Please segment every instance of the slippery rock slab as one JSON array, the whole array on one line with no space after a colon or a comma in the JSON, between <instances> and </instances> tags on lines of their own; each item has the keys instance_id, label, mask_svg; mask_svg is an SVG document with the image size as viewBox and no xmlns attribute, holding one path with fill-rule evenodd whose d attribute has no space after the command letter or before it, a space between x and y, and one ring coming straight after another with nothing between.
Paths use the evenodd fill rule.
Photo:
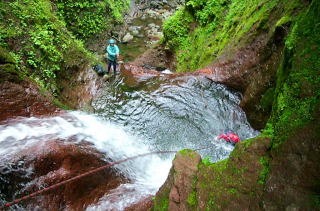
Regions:
<instances>
[{"instance_id":1,"label":"slippery rock slab","mask_svg":"<svg viewBox=\"0 0 320 211\"><path fill-rule=\"evenodd\" d=\"M0 122L6 120L17 117L45 116L56 115L62 111L54 105L46 98L41 94L38 87L34 84L28 81L24 81L18 84L7 81L0 84Z\"/></svg>"},{"instance_id":2,"label":"slippery rock slab","mask_svg":"<svg viewBox=\"0 0 320 211\"><path fill-rule=\"evenodd\" d=\"M190 192L192 192L193 188L194 181L196 177L198 169L198 166L201 161L201 156L197 153L193 151L189 150L184 150L177 153L175 158L167 180L166 180L165 184L161 187L156 195L155 204L155 208L164 207L170 210L181 211L192 210L187 201L189 197Z\"/></svg>"},{"instance_id":3,"label":"slippery rock slab","mask_svg":"<svg viewBox=\"0 0 320 211\"><path fill-rule=\"evenodd\" d=\"M5 167L7 172L6 183L2 183L1 192L9 188L11 191L7 193L6 200L12 200L10 195L11 194L19 193L18 196L25 195L35 191L58 183L74 177L80 175L89 171L108 164L103 153L99 152L88 142L84 142L75 144L72 137L67 140L51 140L41 144L35 144L23 150L15 155L12 159L7 158L7 163L11 163L11 166L19 166L15 163L21 163L19 169L16 168L12 169L8 166L0 166L0 172ZM111 190L128 181L111 167L103 170L70 182L24 202L22 205L26 210L33 210L38 208L41 210L84 210L89 205L94 203ZM31 172L28 177L22 177L21 172L25 171L28 168ZM15 195L12 198L18 198ZM11 189L14 185L15 189Z\"/></svg>"}]
</instances>

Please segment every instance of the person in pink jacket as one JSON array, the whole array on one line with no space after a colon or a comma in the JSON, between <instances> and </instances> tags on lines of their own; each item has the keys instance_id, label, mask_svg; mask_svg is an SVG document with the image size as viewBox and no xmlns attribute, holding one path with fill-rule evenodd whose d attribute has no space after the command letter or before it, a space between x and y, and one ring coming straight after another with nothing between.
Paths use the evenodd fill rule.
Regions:
<instances>
[{"instance_id":1,"label":"person in pink jacket","mask_svg":"<svg viewBox=\"0 0 320 211\"><path fill-rule=\"evenodd\" d=\"M241 141L238 135L234 133L234 132L230 130L226 130L225 132L224 130L224 133L216 137L215 140L219 140L223 139L227 142L232 144L235 145Z\"/></svg>"}]
</instances>

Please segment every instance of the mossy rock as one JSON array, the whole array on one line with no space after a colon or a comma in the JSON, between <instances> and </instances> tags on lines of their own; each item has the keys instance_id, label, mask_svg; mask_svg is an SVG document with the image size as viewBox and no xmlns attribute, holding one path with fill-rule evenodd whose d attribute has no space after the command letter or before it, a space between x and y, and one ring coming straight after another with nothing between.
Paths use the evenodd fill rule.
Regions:
<instances>
[{"instance_id":1,"label":"mossy rock","mask_svg":"<svg viewBox=\"0 0 320 211\"><path fill-rule=\"evenodd\" d=\"M15 69L15 65L7 63L8 64L0 65L0 83L7 81L15 83L19 83L24 80L24 76Z\"/></svg>"},{"instance_id":2,"label":"mossy rock","mask_svg":"<svg viewBox=\"0 0 320 211\"><path fill-rule=\"evenodd\" d=\"M9 53L7 50L1 47L0 48L0 64L7 64L5 63L15 64L15 60L14 59Z\"/></svg>"},{"instance_id":3,"label":"mossy rock","mask_svg":"<svg viewBox=\"0 0 320 211\"><path fill-rule=\"evenodd\" d=\"M0 83L4 82L5 81L9 81L14 83L18 83L22 81L24 78L23 74L17 70L15 65L15 61L14 59L6 49L0 47Z\"/></svg>"}]
</instances>

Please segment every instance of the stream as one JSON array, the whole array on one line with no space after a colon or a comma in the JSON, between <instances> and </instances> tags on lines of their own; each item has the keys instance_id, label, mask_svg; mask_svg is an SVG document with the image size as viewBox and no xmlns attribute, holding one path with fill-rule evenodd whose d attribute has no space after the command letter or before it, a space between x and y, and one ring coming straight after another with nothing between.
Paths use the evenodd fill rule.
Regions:
<instances>
[{"instance_id":1,"label":"stream","mask_svg":"<svg viewBox=\"0 0 320 211\"><path fill-rule=\"evenodd\" d=\"M247 121L246 116L239 106L241 95L223 85L215 83L203 77L186 76L173 78L159 77L147 80L133 87L125 83L124 77L120 74L108 82L99 92L99 95L93 100L92 105L94 112L90 114L76 111L65 113L55 117L37 118L19 118L10 120L0 126L0 200L1 204L18 197L31 186L37 184L39 178L35 178L33 165L26 165L23 160L16 159L22 154L35 147L40 149L48 144L50 140L63 140L67 144L77 145L81 147L84 142L88 143L103 155L103 160L115 161L153 151L191 149L206 148L199 151L202 157L208 157L213 163L228 157L235 146L222 142L210 142L226 129L233 130L243 140L257 136L259 132L254 130ZM167 178L175 154L166 154L164 155L154 155L129 161L112 167L120 174L128 178L128 182L121 185L99 198L92 204L83 209L88 210L123 210L129 206L155 194ZM136 36L130 45L124 44L120 45L127 62L131 61L144 51L150 39L146 35L149 26L153 23L151 19L144 20L134 19L133 24L141 27L141 36ZM24 205L14 205L11 210L23 210L27 209L42 210L35 205ZM18 179L10 177L15 171L20 175ZM62 210L69 210L68 205ZM162 23L155 21L157 25ZM15 192L11 190L22 190Z\"/></svg>"},{"instance_id":2,"label":"stream","mask_svg":"<svg viewBox=\"0 0 320 211\"><path fill-rule=\"evenodd\" d=\"M241 95L222 85L213 83L207 79L190 77L171 79L159 78L147 81L143 85L133 88L126 85L121 75L117 75L117 77L100 91L100 95L91 103L95 109L95 114L87 114L79 112L69 112L60 116L45 118L20 118L9 121L4 125L0 125L0 152L2 172L5 166L6 172L15 171L21 171L25 177L32 177L33 167L21 165L10 168L5 164L24 150L35 146L40 147L46 145L47 140L58 139L66 140L73 136L73 144L81 144L84 140L91 143L96 149L104 154L105 158L115 161L148 152L162 150L181 150L187 148L193 149L200 148L209 148L198 152L204 157L208 156L214 162L227 158L234 147L224 142L211 143L211 140L225 129L230 129L237 133L242 140L256 136L258 132L252 129L247 121L245 114L239 106ZM134 160L115 166L116 170L130 179L129 183L123 184L98 200L98 202L87 207L86 210L123 210L129 205L154 194L165 181L169 171L174 154L156 155ZM31 184L18 184L21 190ZM3 199L7 193L2 192L0 196ZM4 182L6 178L1 178ZM10 193L14 195L19 193Z\"/></svg>"}]
</instances>

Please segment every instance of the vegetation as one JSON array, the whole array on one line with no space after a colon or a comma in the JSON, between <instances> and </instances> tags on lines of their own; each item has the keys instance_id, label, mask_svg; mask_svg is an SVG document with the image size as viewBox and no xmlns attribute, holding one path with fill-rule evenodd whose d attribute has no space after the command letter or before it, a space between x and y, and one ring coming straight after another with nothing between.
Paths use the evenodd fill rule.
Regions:
<instances>
[{"instance_id":1,"label":"vegetation","mask_svg":"<svg viewBox=\"0 0 320 211\"><path fill-rule=\"evenodd\" d=\"M320 49L315 46L320 46L320 37L315 35L320 35L320 21L318 17L320 10L320 5L319 1L313 1L309 9L300 15L291 32L286 42L285 50L282 64L277 73L277 84L275 92L275 101L273 105L273 109L272 116L269 122L268 127L273 131L273 147L275 148L285 142L290 134L299 128L301 128L307 123L315 119L315 110L320 106L320 78L319 76L320 64L319 60L320 56Z\"/></svg>"},{"instance_id":2,"label":"vegetation","mask_svg":"<svg viewBox=\"0 0 320 211\"><path fill-rule=\"evenodd\" d=\"M126 11L129 7L130 0L99 0L95 1L89 0L85 0L81 1L77 0L57 0L55 4L58 10L58 15L61 19L65 21L67 27L76 37L80 39L85 40L104 31L105 30L115 24L123 22L123 11Z\"/></svg>"},{"instance_id":3,"label":"vegetation","mask_svg":"<svg viewBox=\"0 0 320 211\"><path fill-rule=\"evenodd\" d=\"M266 180L270 170L269 167L269 163L268 159L270 158L266 157L261 157L259 161L260 161L260 163L263 167L263 168L259 176L259 178L258 183L261 184L265 184Z\"/></svg>"},{"instance_id":4,"label":"vegetation","mask_svg":"<svg viewBox=\"0 0 320 211\"><path fill-rule=\"evenodd\" d=\"M118 1L113 0L95 1L59 0L55 1L43 0L16 0L12 1L0 1L0 47L8 50L15 61L16 70L31 78L43 88L50 90L54 95L58 95L57 75L75 66L83 68L87 65L96 61L94 55L85 49L82 39L87 39L96 33L100 33L108 27L112 22L120 22L122 19L122 11L128 7L128 0Z\"/></svg>"},{"instance_id":5,"label":"vegetation","mask_svg":"<svg viewBox=\"0 0 320 211\"><path fill-rule=\"evenodd\" d=\"M320 35L320 2L313 0L308 3L300 0L290 0L285 2L277 0L255 0L251 1L229 0L213 0L209 1L197 0L186 1L186 6L165 23L164 32L164 41L168 47L176 52L179 72L191 71L208 65L223 53L243 47L264 31L270 37L277 27L290 26L286 40L281 64L278 68L275 87L269 88L263 95L260 102L263 110L272 110L271 116L267 125L260 137L244 141L236 146L229 159L216 163L210 163L209 159L203 159L199 167L196 193L190 192L188 200L189 204L193 204L194 195L200 198L201 202L206 202L206 210L222 210L231 206L226 199L232 198L239 208L239 203L246 204L250 200L261 199L264 187L272 170L269 144L271 139L272 153L277 152L294 132L304 127L315 119L319 119L318 109L320 105L320 79L319 75L320 65ZM319 207L319 195L311 195L313 206ZM262 144L265 150L255 149ZM246 168L251 167L250 171Z\"/></svg>"},{"instance_id":6,"label":"vegetation","mask_svg":"<svg viewBox=\"0 0 320 211\"><path fill-rule=\"evenodd\" d=\"M169 192L170 190L169 189L167 190L163 193L162 194L162 195L156 197L154 201L154 205L152 211L167 211L169 207Z\"/></svg>"},{"instance_id":7,"label":"vegetation","mask_svg":"<svg viewBox=\"0 0 320 211\"><path fill-rule=\"evenodd\" d=\"M208 65L214 61L221 53L232 49L232 46L240 47L249 41L246 35L250 33L259 33L259 31L273 31L276 26L287 23L293 20L295 16L295 11L305 6L301 0L289 0L289 2L285 2L278 0L247 0L243 1L237 0L213 0L209 1L197 0L188 0L185 7L168 20L164 25L164 42L168 43L168 47L175 51L177 55L177 72L189 72ZM278 7L284 7L283 17L278 21L272 19L272 12ZM238 44L241 40L242 44Z\"/></svg>"}]
</instances>

